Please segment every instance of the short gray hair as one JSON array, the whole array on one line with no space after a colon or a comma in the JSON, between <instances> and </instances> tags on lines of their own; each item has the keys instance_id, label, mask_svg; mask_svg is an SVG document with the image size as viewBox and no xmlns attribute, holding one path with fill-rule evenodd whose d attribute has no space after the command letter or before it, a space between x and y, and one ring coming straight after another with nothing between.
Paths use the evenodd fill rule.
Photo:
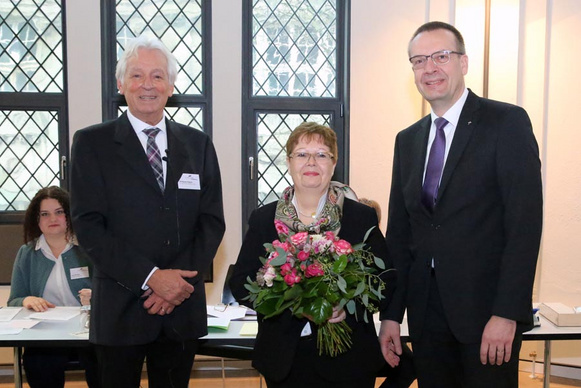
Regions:
<instances>
[{"instance_id":1,"label":"short gray hair","mask_svg":"<svg viewBox=\"0 0 581 388\"><path fill-rule=\"evenodd\" d=\"M127 68L127 63L130 58L137 57L139 49L158 50L167 58L167 71L170 85L174 85L177 77L178 65L175 57L160 40L154 37L150 37L145 35L142 35L130 41L117 63L115 75L117 80L122 84Z\"/></svg>"}]
</instances>

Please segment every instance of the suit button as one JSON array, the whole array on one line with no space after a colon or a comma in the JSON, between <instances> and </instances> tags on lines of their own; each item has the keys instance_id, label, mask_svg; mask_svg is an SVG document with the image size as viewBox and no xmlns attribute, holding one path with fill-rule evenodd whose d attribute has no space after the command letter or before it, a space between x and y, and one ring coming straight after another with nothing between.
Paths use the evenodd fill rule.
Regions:
<instances>
[{"instance_id":1,"label":"suit button","mask_svg":"<svg viewBox=\"0 0 581 388\"><path fill-rule=\"evenodd\" d=\"M169 246L171 244L170 240L166 240L165 243L166 246Z\"/></svg>"}]
</instances>

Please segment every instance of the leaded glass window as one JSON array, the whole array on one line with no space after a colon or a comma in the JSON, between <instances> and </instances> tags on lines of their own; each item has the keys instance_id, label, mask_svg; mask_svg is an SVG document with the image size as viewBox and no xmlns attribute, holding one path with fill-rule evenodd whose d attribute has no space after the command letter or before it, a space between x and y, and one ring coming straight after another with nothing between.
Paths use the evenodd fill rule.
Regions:
<instances>
[{"instance_id":1,"label":"leaded glass window","mask_svg":"<svg viewBox=\"0 0 581 388\"><path fill-rule=\"evenodd\" d=\"M0 218L9 217L10 221L15 220L9 213L25 210L31 199L40 188L52 185L66 185L65 165L68 154L68 139L66 118L65 67L63 62L65 42L62 30L64 4L58 0L0 1L0 123Z\"/></svg>"},{"instance_id":2,"label":"leaded glass window","mask_svg":"<svg viewBox=\"0 0 581 388\"><path fill-rule=\"evenodd\" d=\"M336 1L328 0L285 0L281 1L263 0L255 0L253 4L252 37L252 92L254 96L330 97L336 96L337 60L336 52L337 40L337 14Z\"/></svg>"},{"instance_id":3,"label":"leaded glass window","mask_svg":"<svg viewBox=\"0 0 581 388\"><path fill-rule=\"evenodd\" d=\"M59 159L57 114L53 111L0 111L0 183L2 188L0 192L0 208L7 210L25 210L32 197L42 187L53 185L59 185L58 173Z\"/></svg>"},{"instance_id":4,"label":"leaded glass window","mask_svg":"<svg viewBox=\"0 0 581 388\"><path fill-rule=\"evenodd\" d=\"M243 26L244 31L243 50L243 126L245 139L244 144L243 163L248 164L248 175L243 177L244 186L243 197L243 222L247 219L253 209L278 199L285 188L292 184L286 165L285 143L292 130L304 121L315 121L330 127L337 132L339 151L334 179L347 181L346 156L346 114L347 83L344 59L346 55L348 1L334 0L245 0Z\"/></svg>"},{"instance_id":5,"label":"leaded glass window","mask_svg":"<svg viewBox=\"0 0 581 388\"><path fill-rule=\"evenodd\" d=\"M176 80L174 94L169 100L165 110L168 118L210 133L211 114L209 102L211 96L209 84L210 64L209 48L204 38L209 32L209 16L210 0L117 0L115 4L106 4L106 13L112 15L113 23L103 25L106 33L112 36L115 43L107 48L110 55L104 64L106 82L105 95L110 95L105 114L106 118L112 118L121 113L127 106L123 96L118 94L114 72L116 63L130 39L144 34L158 37L174 55L178 62L178 75Z\"/></svg>"},{"instance_id":6,"label":"leaded glass window","mask_svg":"<svg viewBox=\"0 0 581 388\"><path fill-rule=\"evenodd\" d=\"M175 94L202 94L203 89L202 74L203 59L202 54L202 7L201 0L196 1L182 0L165 1L143 0L117 0L116 15L117 59L121 55L128 41L142 34L157 36L176 57L179 65L178 76L175 86Z\"/></svg>"},{"instance_id":7,"label":"leaded glass window","mask_svg":"<svg viewBox=\"0 0 581 388\"><path fill-rule=\"evenodd\" d=\"M62 27L61 6L60 1L51 0L41 1L23 0L18 2L10 1L0 1L0 46L2 50L0 57L0 92L63 92Z\"/></svg>"}]
</instances>

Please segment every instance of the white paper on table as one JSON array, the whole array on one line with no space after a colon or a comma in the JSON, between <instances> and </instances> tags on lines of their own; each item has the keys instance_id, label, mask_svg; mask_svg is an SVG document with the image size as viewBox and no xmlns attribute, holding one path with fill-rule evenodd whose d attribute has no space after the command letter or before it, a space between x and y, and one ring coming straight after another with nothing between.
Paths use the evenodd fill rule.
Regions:
<instances>
[{"instance_id":1,"label":"white paper on table","mask_svg":"<svg viewBox=\"0 0 581 388\"><path fill-rule=\"evenodd\" d=\"M208 318L208 327L211 328L217 328L223 330L227 330L229 326L230 322L230 320L225 318L219 318L212 317Z\"/></svg>"},{"instance_id":2,"label":"white paper on table","mask_svg":"<svg viewBox=\"0 0 581 388\"><path fill-rule=\"evenodd\" d=\"M22 311L22 307L2 307L4 308L0 308L0 322L4 322L11 321L18 312Z\"/></svg>"},{"instance_id":3,"label":"white paper on table","mask_svg":"<svg viewBox=\"0 0 581 388\"><path fill-rule=\"evenodd\" d=\"M12 335L19 334L23 329L21 328L11 326L11 322L0 322L0 335Z\"/></svg>"},{"instance_id":4,"label":"white paper on table","mask_svg":"<svg viewBox=\"0 0 581 388\"><path fill-rule=\"evenodd\" d=\"M7 322L11 327L16 328L25 329L29 329L33 327L39 323L39 321L37 320L24 319L20 319L18 320L13 320L9 322Z\"/></svg>"},{"instance_id":5,"label":"white paper on table","mask_svg":"<svg viewBox=\"0 0 581 388\"><path fill-rule=\"evenodd\" d=\"M64 308L60 309L58 308L52 308L46 311L42 312L37 312L30 315L29 318L33 319L44 320L50 320L63 321L68 320L80 314L80 308Z\"/></svg>"},{"instance_id":6,"label":"white paper on table","mask_svg":"<svg viewBox=\"0 0 581 388\"><path fill-rule=\"evenodd\" d=\"M246 307L239 306L223 305L207 305L207 314L212 316L229 320L233 320L240 319L245 317L247 311Z\"/></svg>"}]
</instances>

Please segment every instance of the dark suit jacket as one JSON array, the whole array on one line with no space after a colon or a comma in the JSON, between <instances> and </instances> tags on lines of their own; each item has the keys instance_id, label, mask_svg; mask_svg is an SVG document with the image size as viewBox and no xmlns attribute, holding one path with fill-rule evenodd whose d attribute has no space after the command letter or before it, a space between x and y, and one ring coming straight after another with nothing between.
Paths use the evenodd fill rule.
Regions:
<instances>
[{"instance_id":1,"label":"dark suit jacket","mask_svg":"<svg viewBox=\"0 0 581 388\"><path fill-rule=\"evenodd\" d=\"M431 117L427 116L398 134L395 147L387 236L388 250L398 270L398 282L399 320L407 305L410 334L413 340L417 340L421 334L426 312L432 257L435 262L435 273L442 301L451 330L459 341L465 343L479 343L484 327L492 314L517 321L519 332L532 328L532 289L540 241L542 222L542 188L538 148L528 116L520 107L481 98L470 92L462 110L442 176L436 207L432 215L421 203L422 182Z\"/></svg>"},{"instance_id":2,"label":"dark suit jacket","mask_svg":"<svg viewBox=\"0 0 581 388\"><path fill-rule=\"evenodd\" d=\"M143 148L127 117L124 113L120 118L75 132L72 150L71 198L73 223L80 243L88 253L95 266L93 288L90 339L93 343L108 345L132 345L152 342L163 332L173 340L194 339L207 334L205 291L202 275L210 266L225 230L223 211L220 173L216 153L208 136L198 130L167 120L168 154L168 169L164 194L159 188ZM194 294L167 316L149 315L143 307L142 285L154 266L164 269L198 270L199 274L193 279L188 279L195 287ZM201 190L178 189L178 182L183 173L199 174Z\"/></svg>"},{"instance_id":3,"label":"dark suit jacket","mask_svg":"<svg viewBox=\"0 0 581 388\"><path fill-rule=\"evenodd\" d=\"M301 331L308 320L296 318L288 311L280 315L264 320L259 316L259 329L255 344L253 356L253 366L269 379L280 381L286 377L291 369L300 339ZM358 323L353 317L348 315L347 322L353 329L352 337L353 345L349 351L334 358L323 356L314 366L322 376L334 381L346 380L375 374L385 362L382 356L372 320L367 324L361 319ZM251 303L243 299L249 294L244 287L248 278L255 280L258 269L262 266L259 257L264 257L266 252L263 244L278 239L274 224L276 201L255 210L250 217L248 231L244 239L230 283L233 294L240 303L252 307ZM362 242L367 231L372 227L377 225L377 217L374 209L349 199L345 199L339 236L353 244ZM375 255L384 259L387 268L392 268L391 261L387 259L385 243L381 232L377 226L368 238L368 245ZM386 283L391 290L395 284L395 279L389 278ZM387 308L387 303L382 303L383 308ZM395 276L395 272L391 270L390 275Z\"/></svg>"}]
</instances>

